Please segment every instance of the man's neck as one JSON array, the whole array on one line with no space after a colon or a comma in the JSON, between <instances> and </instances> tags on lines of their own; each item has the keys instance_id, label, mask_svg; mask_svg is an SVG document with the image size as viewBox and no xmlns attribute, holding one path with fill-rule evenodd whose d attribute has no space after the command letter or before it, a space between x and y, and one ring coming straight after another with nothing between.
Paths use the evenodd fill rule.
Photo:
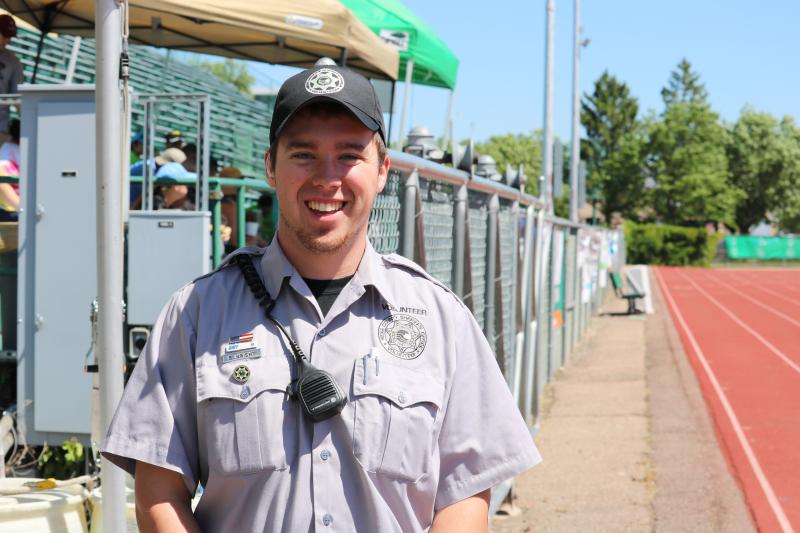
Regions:
<instances>
[{"instance_id":1,"label":"man's neck","mask_svg":"<svg viewBox=\"0 0 800 533\"><path fill-rule=\"evenodd\" d=\"M366 250L366 237L356 237L351 245L345 245L341 249L331 253L316 253L305 248L300 243L296 243L291 239L285 237L279 229L277 233L278 244L286 257L302 277L320 280L338 279L354 275Z\"/></svg>"}]
</instances>

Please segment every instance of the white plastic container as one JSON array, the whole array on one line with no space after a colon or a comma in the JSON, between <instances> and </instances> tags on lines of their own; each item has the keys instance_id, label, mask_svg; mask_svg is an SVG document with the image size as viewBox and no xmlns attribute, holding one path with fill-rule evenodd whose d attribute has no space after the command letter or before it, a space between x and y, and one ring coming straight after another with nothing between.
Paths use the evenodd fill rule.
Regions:
<instances>
[{"instance_id":1,"label":"white plastic container","mask_svg":"<svg viewBox=\"0 0 800 533\"><path fill-rule=\"evenodd\" d=\"M102 487L92 490L91 499L93 507L90 533L103 533L103 524ZM137 525L135 509L135 498L133 489L126 485L126 533L138 533L139 530Z\"/></svg>"},{"instance_id":2,"label":"white plastic container","mask_svg":"<svg viewBox=\"0 0 800 533\"><path fill-rule=\"evenodd\" d=\"M0 530L4 533L30 533L37 532L60 533L86 533L87 529L84 504L88 496L88 491L80 484L60 488L0 496ZM42 480L33 478L1 478L0 487L4 492L10 489L24 488L24 483Z\"/></svg>"}]
</instances>

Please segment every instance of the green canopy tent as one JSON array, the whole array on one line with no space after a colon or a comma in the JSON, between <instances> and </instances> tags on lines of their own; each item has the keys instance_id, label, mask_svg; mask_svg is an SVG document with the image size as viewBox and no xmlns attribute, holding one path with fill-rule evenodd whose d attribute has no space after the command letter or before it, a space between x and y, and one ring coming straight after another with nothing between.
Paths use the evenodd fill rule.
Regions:
<instances>
[{"instance_id":1,"label":"green canopy tent","mask_svg":"<svg viewBox=\"0 0 800 533\"><path fill-rule=\"evenodd\" d=\"M398 77L405 79L405 92L400 127L400 139L404 133L411 87L412 83L444 88L451 90L445 137L449 134L449 124L451 120L453 92L455 88L459 61L449 48L428 25L398 0L340 0L360 20L388 43L397 48L400 54L400 63Z\"/></svg>"}]
</instances>

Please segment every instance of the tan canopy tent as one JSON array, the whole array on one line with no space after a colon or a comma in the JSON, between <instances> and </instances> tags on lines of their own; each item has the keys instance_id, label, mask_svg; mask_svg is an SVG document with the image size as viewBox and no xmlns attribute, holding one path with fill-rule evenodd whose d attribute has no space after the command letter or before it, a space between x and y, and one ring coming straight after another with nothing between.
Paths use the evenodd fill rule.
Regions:
<instances>
[{"instance_id":1,"label":"tan canopy tent","mask_svg":"<svg viewBox=\"0 0 800 533\"><path fill-rule=\"evenodd\" d=\"M311 67L319 57L330 57L372 78L397 79L399 59L398 52L384 42L336 0L129 0L129 37L132 43L300 67ZM0 6L44 32L53 32L94 38L95 24L94 18L95 0L0 0Z\"/></svg>"}]
</instances>

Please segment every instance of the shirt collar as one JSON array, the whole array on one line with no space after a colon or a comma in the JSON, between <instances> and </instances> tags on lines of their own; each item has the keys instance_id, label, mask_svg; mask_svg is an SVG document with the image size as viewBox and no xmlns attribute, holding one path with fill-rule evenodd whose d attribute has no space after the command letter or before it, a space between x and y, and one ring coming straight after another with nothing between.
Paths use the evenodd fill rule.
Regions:
<instances>
[{"instance_id":1,"label":"shirt collar","mask_svg":"<svg viewBox=\"0 0 800 533\"><path fill-rule=\"evenodd\" d=\"M354 279L356 282L365 287L370 286L374 287L388 304L393 305L393 301L391 288L392 286L387 278L385 265L381 255L376 251L367 238L367 242L364 255L355 274Z\"/></svg>"},{"instance_id":2,"label":"shirt collar","mask_svg":"<svg viewBox=\"0 0 800 533\"><path fill-rule=\"evenodd\" d=\"M277 300L281 288L286 278L291 278L290 284L303 295L307 290L305 283L295 268L285 255L279 244L277 234L268 246L261 260L261 272L267 289L273 300ZM381 295L387 303L393 304L391 297L391 286L386 276L386 270L381 256L373 247L367 238L365 251L354 276L352 282L362 287L373 286Z\"/></svg>"},{"instance_id":3,"label":"shirt collar","mask_svg":"<svg viewBox=\"0 0 800 533\"><path fill-rule=\"evenodd\" d=\"M280 246L276 235L267 247L261 259L261 271L265 286L270 295L273 300L277 300L281 288L285 279L290 278L296 273L296 270L286 257Z\"/></svg>"}]
</instances>

